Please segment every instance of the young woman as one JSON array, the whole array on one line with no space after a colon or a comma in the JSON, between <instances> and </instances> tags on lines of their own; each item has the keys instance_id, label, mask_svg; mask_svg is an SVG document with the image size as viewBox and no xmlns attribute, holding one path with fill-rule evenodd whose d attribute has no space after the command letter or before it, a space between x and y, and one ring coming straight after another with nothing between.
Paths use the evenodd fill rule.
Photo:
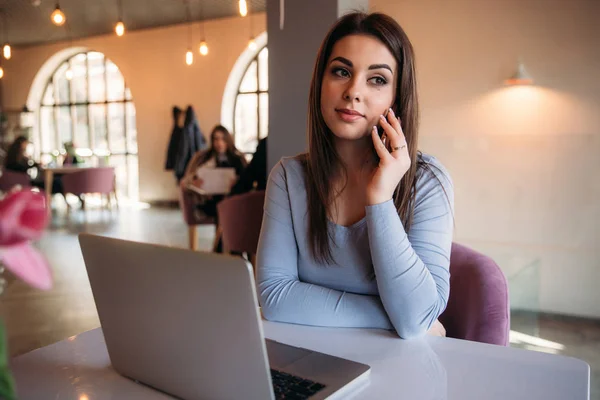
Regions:
<instances>
[{"instance_id":1,"label":"young woman","mask_svg":"<svg viewBox=\"0 0 600 400\"><path fill-rule=\"evenodd\" d=\"M12 142L7 151L6 157L4 161L4 167L8 170L18 172L27 173L30 169L39 167L39 165L32 160L27 154L27 149L30 143L28 139L24 136L19 136Z\"/></svg>"},{"instance_id":2,"label":"young woman","mask_svg":"<svg viewBox=\"0 0 600 400\"><path fill-rule=\"evenodd\" d=\"M6 159L4 163L4 169L11 171L24 173L28 173L30 169L37 170L35 179L31 180L32 186L37 187L41 189L45 189L45 182L41 170L41 166L28 156L27 149L30 143L28 139L24 136L18 136L8 148ZM52 184L52 193L63 193L62 184L60 176L54 176Z\"/></svg>"},{"instance_id":3,"label":"young woman","mask_svg":"<svg viewBox=\"0 0 600 400\"><path fill-rule=\"evenodd\" d=\"M210 149L199 151L194 155L188 164L185 175L181 181L182 188L185 190L189 184L194 185L201 189L203 183L201 179L197 178L196 173L197 169L202 166L218 168L234 168L237 178L240 176L247 164L245 158L235 147L232 136L224 126L218 125L213 128L210 137ZM219 201L223 199L225 195L216 195L199 199L198 208L204 212L207 216L217 217L216 207ZM229 183L233 186L235 181Z\"/></svg>"},{"instance_id":4,"label":"young woman","mask_svg":"<svg viewBox=\"0 0 600 400\"><path fill-rule=\"evenodd\" d=\"M437 319L446 307L449 294L449 264L453 227L453 187L448 173L436 159L418 152L418 107L414 55L411 43L402 29L392 18L382 14L353 13L343 17L330 29L318 53L309 95L308 128L309 149L307 154L282 159L271 172L267 186L265 210L257 258L257 284L264 317L271 320L308 325L394 329L404 339L428 332L442 336L445 332Z\"/></svg>"}]
</instances>

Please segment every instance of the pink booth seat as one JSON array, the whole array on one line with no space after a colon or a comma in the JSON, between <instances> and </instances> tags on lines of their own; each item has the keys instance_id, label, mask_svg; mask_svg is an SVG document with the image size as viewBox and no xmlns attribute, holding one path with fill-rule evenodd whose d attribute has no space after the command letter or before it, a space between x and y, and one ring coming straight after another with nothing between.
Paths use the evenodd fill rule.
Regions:
<instances>
[{"instance_id":1,"label":"pink booth seat","mask_svg":"<svg viewBox=\"0 0 600 400\"><path fill-rule=\"evenodd\" d=\"M450 271L450 295L446 309L439 319L444 326L448 337L499 345L508 346L509 340L510 318L508 287L506 278L496 263L490 258L464 246L454 243L451 250Z\"/></svg>"},{"instance_id":2,"label":"pink booth seat","mask_svg":"<svg viewBox=\"0 0 600 400\"><path fill-rule=\"evenodd\" d=\"M20 172L16 172L4 169L0 171L0 192L7 192L15 186L19 185L23 187L31 187L31 181L29 175L26 173Z\"/></svg>"},{"instance_id":3,"label":"pink booth seat","mask_svg":"<svg viewBox=\"0 0 600 400\"><path fill-rule=\"evenodd\" d=\"M106 196L110 204L111 202L111 194L114 198L115 203L118 208L118 201L116 193L115 171L113 167L99 167L97 168L83 168L79 171L68 173L61 176L62 184L64 193L70 193L78 196L83 194L94 193L98 193Z\"/></svg>"}]
</instances>

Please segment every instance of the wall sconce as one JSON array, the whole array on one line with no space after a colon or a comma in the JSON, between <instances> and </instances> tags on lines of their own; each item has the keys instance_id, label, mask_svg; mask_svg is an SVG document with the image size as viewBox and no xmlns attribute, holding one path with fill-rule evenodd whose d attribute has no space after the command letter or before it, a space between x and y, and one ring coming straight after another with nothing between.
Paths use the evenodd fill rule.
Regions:
<instances>
[{"instance_id":1,"label":"wall sconce","mask_svg":"<svg viewBox=\"0 0 600 400\"><path fill-rule=\"evenodd\" d=\"M516 72L509 78L504 81L505 85L528 85L533 84L533 79L526 69L522 61L519 61Z\"/></svg>"}]
</instances>

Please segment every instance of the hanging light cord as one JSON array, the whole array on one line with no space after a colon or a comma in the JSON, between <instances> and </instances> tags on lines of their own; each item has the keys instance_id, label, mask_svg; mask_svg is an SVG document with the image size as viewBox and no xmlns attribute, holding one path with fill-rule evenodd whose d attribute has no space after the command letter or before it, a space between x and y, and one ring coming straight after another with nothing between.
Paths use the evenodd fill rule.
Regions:
<instances>
[{"instance_id":1,"label":"hanging light cord","mask_svg":"<svg viewBox=\"0 0 600 400\"><path fill-rule=\"evenodd\" d=\"M189 0L185 0L186 10L186 16L188 28L188 48L191 48L192 44L192 36L191 15L191 11L190 2Z\"/></svg>"},{"instance_id":2,"label":"hanging light cord","mask_svg":"<svg viewBox=\"0 0 600 400\"><path fill-rule=\"evenodd\" d=\"M1 11L2 15L3 33L3 38L5 43L7 43L9 42L8 35L8 29L7 22L6 11L4 10Z\"/></svg>"},{"instance_id":3,"label":"hanging light cord","mask_svg":"<svg viewBox=\"0 0 600 400\"><path fill-rule=\"evenodd\" d=\"M200 0L200 26L201 36L201 40L205 40L204 23L203 18L204 20L203 11L203 5L202 0Z\"/></svg>"},{"instance_id":4,"label":"hanging light cord","mask_svg":"<svg viewBox=\"0 0 600 400\"><path fill-rule=\"evenodd\" d=\"M123 18L123 14L122 9L123 11L122 4L122 0L117 0L118 12L118 21L121 21L122 23Z\"/></svg>"}]
</instances>

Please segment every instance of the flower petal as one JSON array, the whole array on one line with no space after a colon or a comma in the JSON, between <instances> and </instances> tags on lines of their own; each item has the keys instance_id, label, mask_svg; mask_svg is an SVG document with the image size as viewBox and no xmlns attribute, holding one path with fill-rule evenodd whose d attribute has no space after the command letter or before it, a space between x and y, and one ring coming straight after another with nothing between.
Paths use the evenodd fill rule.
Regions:
<instances>
[{"instance_id":1,"label":"flower petal","mask_svg":"<svg viewBox=\"0 0 600 400\"><path fill-rule=\"evenodd\" d=\"M46 210L45 198L41 193L28 190L19 190L8 193L5 197L0 200L0 245L11 245L25 241L39 238L42 234L48 222L48 214Z\"/></svg>"},{"instance_id":2,"label":"flower petal","mask_svg":"<svg viewBox=\"0 0 600 400\"><path fill-rule=\"evenodd\" d=\"M19 278L30 285L38 289L47 290L52 287L52 276L47 262L43 256L27 242L18 244L2 248L0 255L0 259L6 268L8 269Z\"/></svg>"}]
</instances>

